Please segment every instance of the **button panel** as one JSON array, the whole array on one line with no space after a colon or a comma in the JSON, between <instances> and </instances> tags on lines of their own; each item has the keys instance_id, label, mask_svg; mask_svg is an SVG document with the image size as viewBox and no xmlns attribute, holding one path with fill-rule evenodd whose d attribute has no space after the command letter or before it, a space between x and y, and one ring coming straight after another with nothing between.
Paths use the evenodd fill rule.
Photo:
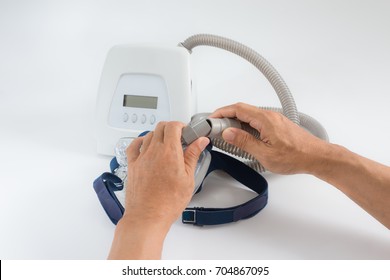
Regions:
<instances>
[{"instance_id":1,"label":"button panel","mask_svg":"<svg viewBox=\"0 0 390 280\"><path fill-rule=\"evenodd\" d=\"M123 116L123 121L126 122L128 121L129 117L127 113L124 113Z\"/></svg>"},{"instance_id":2,"label":"button panel","mask_svg":"<svg viewBox=\"0 0 390 280\"><path fill-rule=\"evenodd\" d=\"M129 118L130 119L132 123L137 124L135 123L148 124L152 125L156 123L156 116L153 114L150 115L150 116L146 114L143 114L139 116L135 113L131 114L131 118L128 117L130 116L126 113L124 113L123 116L123 122L128 122Z\"/></svg>"},{"instance_id":3,"label":"button panel","mask_svg":"<svg viewBox=\"0 0 390 280\"><path fill-rule=\"evenodd\" d=\"M150 117L150 124L152 125L156 122L156 118L155 115L152 114Z\"/></svg>"},{"instance_id":4,"label":"button panel","mask_svg":"<svg viewBox=\"0 0 390 280\"><path fill-rule=\"evenodd\" d=\"M145 114L142 114L141 119L141 123L144 124L146 122L147 118Z\"/></svg>"}]
</instances>

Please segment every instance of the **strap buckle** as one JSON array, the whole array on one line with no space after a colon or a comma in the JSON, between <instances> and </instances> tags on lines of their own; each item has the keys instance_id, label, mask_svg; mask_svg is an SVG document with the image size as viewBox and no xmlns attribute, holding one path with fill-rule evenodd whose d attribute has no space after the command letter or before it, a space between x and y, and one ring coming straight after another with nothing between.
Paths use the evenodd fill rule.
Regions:
<instances>
[{"instance_id":1,"label":"strap buckle","mask_svg":"<svg viewBox=\"0 0 390 280\"><path fill-rule=\"evenodd\" d=\"M182 223L187 224L199 225L197 223L197 211L199 208L197 207L195 208L186 208L182 213Z\"/></svg>"}]
</instances>

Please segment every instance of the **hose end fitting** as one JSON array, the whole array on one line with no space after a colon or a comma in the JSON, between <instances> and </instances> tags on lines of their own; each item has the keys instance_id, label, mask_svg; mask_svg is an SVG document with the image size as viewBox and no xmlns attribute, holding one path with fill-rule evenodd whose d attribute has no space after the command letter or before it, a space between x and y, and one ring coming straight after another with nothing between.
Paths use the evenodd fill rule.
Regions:
<instances>
[{"instance_id":1,"label":"hose end fitting","mask_svg":"<svg viewBox=\"0 0 390 280\"><path fill-rule=\"evenodd\" d=\"M184 145L188 145L200 137L204 136L208 136L211 130L211 126L210 125L206 120L207 119L203 119L193 124L187 126L183 128L182 133L182 144Z\"/></svg>"},{"instance_id":2,"label":"hose end fitting","mask_svg":"<svg viewBox=\"0 0 390 280\"><path fill-rule=\"evenodd\" d=\"M238 120L230 118L207 118L206 120L209 124L211 128L208 137L213 138L220 137L223 131L228 128L230 127L241 128L241 124Z\"/></svg>"},{"instance_id":3,"label":"hose end fitting","mask_svg":"<svg viewBox=\"0 0 390 280\"><path fill-rule=\"evenodd\" d=\"M190 144L200 137L219 138L224 130L230 127L242 128L241 122L236 119L226 118L206 118L203 114L199 114L194 118L189 125L183 128L182 133L182 145L188 145Z\"/></svg>"}]
</instances>

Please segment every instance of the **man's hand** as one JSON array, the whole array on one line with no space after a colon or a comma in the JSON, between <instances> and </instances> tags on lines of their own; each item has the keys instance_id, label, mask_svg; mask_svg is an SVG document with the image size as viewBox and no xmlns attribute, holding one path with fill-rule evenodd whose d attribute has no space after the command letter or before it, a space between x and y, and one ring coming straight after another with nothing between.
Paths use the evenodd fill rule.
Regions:
<instances>
[{"instance_id":1,"label":"man's hand","mask_svg":"<svg viewBox=\"0 0 390 280\"><path fill-rule=\"evenodd\" d=\"M128 166L128 176L125 208L126 210L125 214L136 215L144 220L149 220L153 222L160 219L170 225L174 222L185 208L191 199L194 188L194 173L199 156L210 141L204 137L199 139L192 144L188 146L184 153L181 143L182 123L174 122L167 123L163 121L157 125L155 131L133 141L127 150Z\"/></svg>"},{"instance_id":2,"label":"man's hand","mask_svg":"<svg viewBox=\"0 0 390 280\"><path fill-rule=\"evenodd\" d=\"M231 118L236 118L243 122L249 123L249 125L260 132L260 141L250 134L240 129L234 128L229 128L224 131L222 135L225 141L238 147L253 155L266 169L272 172L281 174L310 173L312 166L318 164L318 159L316 156L320 150L328 143L312 135L280 114L276 112L260 109L254 106L240 103L228 106L217 110L209 117L216 118L226 117Z\"/></svg>"},{"instance_id":3,"label":"man's hand","mask_svg":"<svg viewBox=\"0 0 390 280\"><path fill-rule=\"evenodd\" d=\"M200 138L187 147L184 152L181 143L181 135L184 124L176 122L160 122L154 132L150 132L146 136L135 139L127 149L128 168L127 185L125 205L125 212L117 227L109 258L122 259L160 259L164 239L170 227L183 211L191 199L194 188L194 174L199 155L209 143L209 139L204 137Z\"/></svg>"}]
</instances>

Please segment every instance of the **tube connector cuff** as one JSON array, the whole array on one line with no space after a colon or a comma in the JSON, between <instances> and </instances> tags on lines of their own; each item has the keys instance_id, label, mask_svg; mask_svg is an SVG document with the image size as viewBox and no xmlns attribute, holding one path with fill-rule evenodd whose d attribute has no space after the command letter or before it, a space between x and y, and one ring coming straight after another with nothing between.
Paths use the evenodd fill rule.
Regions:
<instances>
[{"instance_id":1,"label":"tube connector cuff","mask_svg":"<svg viewBox=\"0 0 390 280\"><path fill-rule=\"evenodd\" d=\"M188 145L200 137L204 136L208 136L211 130L211 128L210 124L205 120L207 119L203 119L193 124L189 125L183 128L182 133L182 142L184 145Z\"/></svg>"},{"instance_id":2,"label":"tube connector cuff","mask_svg":"<svg viewBox=\"0 0 390 280\"><path fill-rule=\"evenodd\" d=\"M229 127L242 128L241 122L235 119L227 118L201 118L200 116L200 120L187 126L183 128L182 133L182 145L188 145L200 137L204 136L205 137L215 138L220 137L223 131Z\"/></svg>"},{"instance_id":3,"label":"tube connector cuff","mask_svg":"<svg viewBox=\"0 0 390 280\"><path fill-rule=\"evenodd\" d=\"M209 124L211 128L211 129L208 136L212 138L221 136L222 132L226 129L230 127L241 128L241 124L238 120L230 118L207 118L206 120Z\"/></svg>"}]
</instances>

